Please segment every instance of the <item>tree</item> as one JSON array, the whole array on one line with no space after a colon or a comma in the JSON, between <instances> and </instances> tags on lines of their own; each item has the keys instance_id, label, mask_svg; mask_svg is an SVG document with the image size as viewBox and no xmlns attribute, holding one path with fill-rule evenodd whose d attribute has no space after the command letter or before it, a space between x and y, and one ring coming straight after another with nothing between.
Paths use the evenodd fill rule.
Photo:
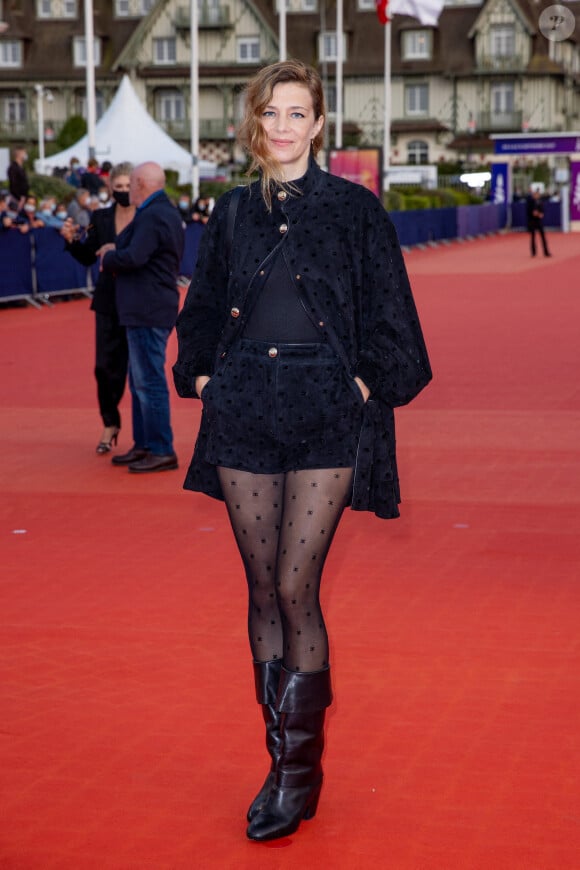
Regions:
<instances>
[{"instance_id":1,"label":"tree","mask_svg":"<svg viewBox=\"0 0 580 870\"><path fill-rule=\"evenodd\" d=\"M60 150L64 150L73 145L87 133L87 125L85 119L77 115L69 117L63 126L56 140Z\"/></svg>"}]
</instances>

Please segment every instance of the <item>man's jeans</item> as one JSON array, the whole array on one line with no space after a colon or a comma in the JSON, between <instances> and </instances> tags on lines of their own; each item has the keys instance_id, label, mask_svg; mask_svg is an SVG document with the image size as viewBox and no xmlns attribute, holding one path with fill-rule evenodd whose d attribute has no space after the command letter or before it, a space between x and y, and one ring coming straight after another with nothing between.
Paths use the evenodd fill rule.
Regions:
<instances>
[{"instance_id":1,"label":"man's jeans","mask_svg":"<svg viewBox=\"0 0 580 870\"><path fill-rule=\"evenodd\" d=\"M132 397L132 416L134 444L139 448L145 448L155 455L169 455L173 453L173 435L170 423L169 391L165 374L165 360L167 343L171 330L163 328L139 327L127 327L127 338L129 357L129 384Z\"/></svg>"}]
</instances>

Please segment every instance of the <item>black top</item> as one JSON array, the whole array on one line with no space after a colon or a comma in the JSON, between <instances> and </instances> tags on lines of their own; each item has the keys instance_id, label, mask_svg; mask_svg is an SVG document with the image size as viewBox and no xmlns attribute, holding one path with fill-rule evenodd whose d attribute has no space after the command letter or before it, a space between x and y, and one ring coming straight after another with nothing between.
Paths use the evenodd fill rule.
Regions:
<instances>
[{"instance_id":1,"label":"black top","mask_svg":"<svg viewBox=\"0 0 580 870\"><path fill-rule=\"evenodd\" d=\"M8 177L10 194L17 200L27 196L29 191L29 184L26 171L20 164L15 161L13 161L8 169Z\"/></svg>"},{"instance_id":2,"label":"black top","mask_svg":"<svg viewBox=\"0 0 580 870\"><path fill-rule=\"evenodd\" d=\"M91 266L98 260L96 251L106 243L115 242L116 237L115 226L115 218L116 204L109 207L92 212L91 219L84 241L75 241L66 245L67 249L77 261L86 266ZM91 308L100 313L111 314L116 312L115 291L115 279L113 273L100 271L96 283Z\"/></svg>"},{"instance_id":3,"label":"black top","mask_svg":"<svg viewBox=\"0 0 580 870\"><path fill-rule=\"evenodd\" d=\"M269 274L253 308L243 334L245 338L257 340L297 343L317 342L321 340L321 333L317 330L302 304L284 261L282 254L278 253L273 261Z\"/></svg>"}]
</instances>

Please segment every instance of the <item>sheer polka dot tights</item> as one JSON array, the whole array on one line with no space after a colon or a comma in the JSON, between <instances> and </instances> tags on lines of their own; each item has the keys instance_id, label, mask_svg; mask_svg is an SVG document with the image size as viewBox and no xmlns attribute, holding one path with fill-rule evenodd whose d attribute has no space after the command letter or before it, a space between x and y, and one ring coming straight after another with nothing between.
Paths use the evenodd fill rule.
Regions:
<instances>
[{"instance_id":1,"label":"sheer polka dot tights","mask_svg":"<svg viewBox=\"0 0 580 870\"><path fill-rule=\"evenodd\" d=\"M245 568L249 592L248 628L251 649L255 661L281 659L288 670L307 672L319 670L329 665L328 638L319 599L320 583L324 563L350 491L353 472L351 468L303 470L277 474L258 474L226 468L218 468L220 480L233 530Z\"/></svg>"}]
</instances>

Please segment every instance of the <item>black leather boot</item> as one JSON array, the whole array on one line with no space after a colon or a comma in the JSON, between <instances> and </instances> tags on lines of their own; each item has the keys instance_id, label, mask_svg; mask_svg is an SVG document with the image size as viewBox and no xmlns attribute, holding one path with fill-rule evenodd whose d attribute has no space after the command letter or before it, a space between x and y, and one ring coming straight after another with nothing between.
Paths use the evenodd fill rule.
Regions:
<instances>
[{"instance_id":1,"label":"black leather boot","mask_svg":"<svg viewBox=\"0 0 580 870\"><path fill-rule=\"evenodd\" d=\"M271 757L271 768L261 789L248 810L247 818L250 822L260 810L269 796L275 781L275 773L281 749L281 743L280 724L281 716L276 707L282 664L282 660L273 660L266 662L254 662L254 674L257 702L262 705L262 711L266 729L266 747Z\"/></svg>"},{"instance_id":2,"label":"black leather boot","mask_svg":"<svg viewBox=\"0 0 580 870\"><path fill-rule=\"evenodd\" d=\"M264 805L247 827L247 835L251 840L265 841L290 835L296 831L302 819L309 819L315 816L322 785L323 775L321 761L324 744L324 731L325 709L330 705L332 698L329 668L311 673L294 673L282 668L277 708L281 715L281 729L282 745L275 775L275 782L270 794Z\"/></svg>"}]
</instances>

